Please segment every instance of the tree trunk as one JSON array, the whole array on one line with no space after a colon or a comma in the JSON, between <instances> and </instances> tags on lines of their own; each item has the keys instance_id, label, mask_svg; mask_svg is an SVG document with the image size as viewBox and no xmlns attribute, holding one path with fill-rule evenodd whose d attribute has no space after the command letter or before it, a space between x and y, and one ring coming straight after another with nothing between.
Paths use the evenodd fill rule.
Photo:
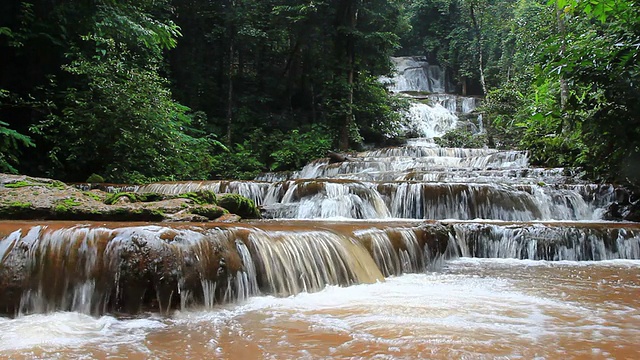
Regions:
<instances>
[{"instance_id":1,"label":"tree trunk","mask_svg":"<svg viewBox=\"0 0 640 360\"><path fill-rule=\"evenodd\" d=\"M556 6L556 14L558 30L561 39L560 46L560 58L564 57L566 53L566 30L561 8L558 6ZM567 82L561 72L560 75L560 91L561 105L561 109L564 113L568 99L569 91Z\"/></svg>"},{"instance_id":2,"label":"tree trunk","mask_svg":"<svg viewBox=\"0 0 640 360\"><path fill-rule=\"evenodd\" d=\"M231 146L232 143L232 135L233 113L233 63L234 57L233 52L234 50L233 43L231 40L229 47L229 53L228 76L228 87L227 110L227 128L226 143Z\"/></svg>"},{"instance_id":3,"label":"tree trunk","mask_svg":"<svg viewBox=\"0 0 640 360\"><path fill-rule=\"evenodd\" d=\"M347 78L348 91L347 102L347 112L340 132L339 147L340 150L345 151L349 149L350 143L350 131L353 124L353 106L355 63L355 39L353 33L348 33L346 41L346 56ZM357 24L357 11L355 1L350 1L346 9L346 19L348 19L348 23L351 30L354 32Z\"/></svg>"},{"instance_id":4,"label":"tree trunk","mask_svg":"<svg viewBox=\"0 0 640 360\"><path fill-rule=\"evenodd\" d=\"M484 72L483 53L483 41L481 28L475 14L475 2L471 2L469 6L470 12L470 16L476 36L477 42L476 48L478 55L480 80L482 87L484 95L488 94L487 93L487 89Z\"/></svg>"}]
</instances>

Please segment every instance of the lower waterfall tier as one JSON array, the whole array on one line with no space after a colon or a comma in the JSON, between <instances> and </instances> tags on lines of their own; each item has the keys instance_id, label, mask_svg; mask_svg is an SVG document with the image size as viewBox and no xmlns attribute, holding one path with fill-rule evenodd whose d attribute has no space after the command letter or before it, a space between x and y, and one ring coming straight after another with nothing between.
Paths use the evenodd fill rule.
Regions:
<instances>
[{"instance_id":1,"label":"lower waterfall tier","mask_svg":"<svg viewBox=\"0 0 640 360\"><path fill-rule=\"evenodd\" d=\"M198 306L209 308L219 303L242 301L258 294L287 296L303 292L316 292L330 285L346 286L381 281L387 276L424 272L437 268L444 259L455 257L492 257L543 260L575 260L640 259L640 225L623 223L499 223L455 222L447 223L407 221L385 222L349 222L290 221L240 224L199 224L130 226L126 224L72 226L66 223L51 222L44 225L10 222L0 223L0 314L37 313L67 310L93 314L112 313L135 313L146 310L164 312L171 309Z\"/></svg>"}]
</instances>

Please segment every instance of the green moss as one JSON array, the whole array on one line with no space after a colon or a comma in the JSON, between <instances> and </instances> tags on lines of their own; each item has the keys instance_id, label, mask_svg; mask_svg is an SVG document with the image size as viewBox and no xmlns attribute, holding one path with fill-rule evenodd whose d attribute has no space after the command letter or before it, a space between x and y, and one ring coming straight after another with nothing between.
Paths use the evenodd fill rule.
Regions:
<instances>
[{"instance_id":1,"label":"green moss","mask_svg":"<svg viewBox=\"0 0 640 360\"><path fill-rule=\"evenodd\" d=\"M110 219L108 220L125 221L159 221L163 220L166 216L164 212L160 210L154 209L152 210L144 208L137 209L119 208L115 208L107 214L109 216L104 215Z\"/></svg>"},{"instance_id":2,"label":"green moss","mask_svg":"<svg viewBox=\"0 0 640 360\"><path fill-rule=\"evenodd\" d=\"M94 193L89 191L86 191L82 193L84 194L84 195L97 201L103 201L103 199L98 195Z\"/></svg>"},{"instance_id":3,"label":"green moss","mask_svg":"<svg viewBox=\"0 0 640 360\"><path fill-rule=\"evenodd\" d=\"M139 202L151 202L160 201L165 199L165 195L158 193L136 193L135 196Z\"/></svg>"},{"instance_id":4,"label":"green moss","mask_svg":"<svg viewBox=\"0 0 640 360\"><path fill-rule=\"evenodd\" d=\"M250 219L256 219L261 218L260 212L252 200L238 194L222 194L218 199L218 205L228 210L230 213L238 215L243 218Z\"/></svg>"},{"instance_id":5,"label":"green moss","mask_svg":"<svg viewBox=\"0 0 640 360\"><path fill-rule=\"evenodd\" d=\"M104 183L105 181L103 177L97 174L93 173L87 178L86 182L89 183Z\"/></svg>"},{"instance_id":6,"label":"green moss","mask_svg":"<svg viewBox=\"0 0 640 360\"><path fill-rule=\"evenodd\" d=\"M108 205L112 205L117 202L117 200L121 198L122 197L127 197L132 202L137 202L138 200L136 196L136 194L129 192L117 192L119 193L110 194L105 198L104 203Z\"/></svg>"},{"instance_id":7,"label":"green moss","mask_svg":"<svg viewBox=\"0 0 640 360\"><path fill-rule=\"evenodd\" d=\"M10 207L18 209L26 209L31 208L32 204L29 202L24 202L14 201L16 202L11 202L7 204Z\"/></svg>"},{"instance_id":8,"label":"green moss","mask_svg":"<svg viewBox=\"0 0 640 360\"><path fill-rule=\"evenodd\" d=\"M8 183L4 185L7 188L19 188L29 186L33 186L38 185L40 184L34 184L30 182L26 181L18 181L14 183Z\"/></svg>"},{"instance_id":9,"label":"green moss","mask_svg":"<svg viewBox=\"0 0 640 360\"><path fill-rule=\"evenodd\" d=\"M19 188L31 186L45 186L49 188L60 189L64 189L66 185L59 181L55 180L50 183L46 183L42 182L32 179L27 178L27 180L23 180L12 183L8 183L3 186L6 188Z\"/></svg>"},{"instance_id":10,"label":"green moss","mask_svg":"<svg viewBox=\"0 0 640 360\"><path fill-rule=\"evenodd\" d=\"M114 194L109 194L103 202L108 205L113 205L119 198L123 197L127 197L132 202L152 202L164 200L165 196L161 194L157 193L141 193L123 192L119 192Z\"/></svg>"},{"instance_id":11,"label":"green moss","mask_svg":"<svg viewBox=\"0 0 640 360\"><path fill-rule=\"evenodd\" d=\"M4 219L19 218L28 218L30 213L33 211L32 204L28 202L13 201L15 202L5 202L0 208L0 218Z\"/></svg>"},{"instance_id":12,"label":"green moss","mask_svg":"<svg viewBox=\"0 0 640 360\"><path fill-rule=\"evenodd\" d=\"M63 200L63 203L68 206L71 207L79 206L81 204L74 198L68 198Z\"/></svg>"},{"instance_id":13,"label":"green moss","mask_svg":"<svg viewBox=\"0 0 640 360\"><path fill-rule=\"evenodd\" d=\"M50 188L57 189L61 190L65 188L66 186L63 182L55 180L48 184L47 183L47 187Z\"/></svg>"},{"instance_id":14,"label":"green moss","mask_svg":"<svg viewBox=\"0 0 640 360\"><path fill-rule=\"evenodd\" d=\"M208 218L208 219L212 220L216 219L225 214L227 214L230 212L228 210L217 206L198 206L190 209L190 213L203 216Z\"/></svg>"},{"instance_id":15,"label":"green moss","mask_svg":"<svg viewBox=\"0 0 640 360\"><path fill-rule=\"evenodd\" d=\"M178 196L180 198L186 198L191 200L195 203L200 205L209 204L213 204L213 205L217 204L217 198L214 192L209 190L197 190L199 191L185 193Z\"/></svg>"},{"instance_id":16,"label":"green moss","mask_svg":"<svg viewBox=\"0 0 640 360\"><path fill-rule=\"evenodd\" d=\"M80 205L80 203L74 198L68 198L56 203L57 204L53 207L52 211L58 215L70 213L74 213L78 212L73 208Z\"/></svg>"}]
</instances>

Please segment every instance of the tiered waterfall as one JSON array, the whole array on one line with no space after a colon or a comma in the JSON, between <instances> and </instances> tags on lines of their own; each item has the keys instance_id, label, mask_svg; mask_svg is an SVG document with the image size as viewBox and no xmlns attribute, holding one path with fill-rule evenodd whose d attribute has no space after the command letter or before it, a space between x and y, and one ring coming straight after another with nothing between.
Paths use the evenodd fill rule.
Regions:
<instances>
[{"instance_id":1,"label":"tiered waterfall","mask_svg":"<svg viewBox=\"0 0 640 360\"><path fill-rule=\"evenodd\" d=\"M452 257L507 258L555 261L570 260L640 259L640 228L637 224L600 221L603 208L616 199L614 186L583 183L565 169L530 168L526 152L435 147L428 139L458 126L460 115L473 113L477 99L445 94L451 88L442 70L412 58L398 58L399 74L393 81L395 91L429 91L428 102L415 104L410 113L410 131L428 138L399 147L380 149L349 155L347 161L331 164L327 158L314 161L290 176L265 175L254 181L212 181L157 183L136 187L135 191L177 194L206 188L218 193L239 193L257 202L266 220L228 224L219 223L167 225L41 223L3 223L0 228L0 312L8 315L67 310L93 314L168 310L195 307L211 308L220 303L241 301L260 294L286 295L318 291L329 285L345 286L383 281L385 277L438 270L441 263ZM481 122L476 124L476 131L481 131Z\"/></svg>"}]
</instances>

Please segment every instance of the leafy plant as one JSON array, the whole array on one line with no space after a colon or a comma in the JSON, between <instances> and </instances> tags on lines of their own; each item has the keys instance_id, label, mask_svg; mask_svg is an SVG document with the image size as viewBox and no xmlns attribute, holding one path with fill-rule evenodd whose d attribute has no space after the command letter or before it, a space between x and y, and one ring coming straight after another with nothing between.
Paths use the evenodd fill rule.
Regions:
<instances>
[{"instance_id":1,"label":"leafy plant","mask_svg":"<svg viewBox=\"0 0 640 360\"><path fill-rule=\"evenodd\" d=\"M278 150L272 152L270 156L274 161L270 168L273 171L299 169L305 164L312 160L326 156L327 151L331 149L332 140L326 129L316 126L309 131L302 133L298 130L293 130L284 136L284 138L280 143Z\"/></svg>"},{"instance_id":2,"label":"leafy plant","mask_svg":"<svg viewBox=\"0 0 640 360\"><path fill-rule=\"evenodd\" d=\"M455 129L447 132L441 137L433 138L436 144L442 147L474 148L481 148L487 145L486 135L482 134L472 134L469 130L463 129Z\"/></svg>"}]
</instances>

